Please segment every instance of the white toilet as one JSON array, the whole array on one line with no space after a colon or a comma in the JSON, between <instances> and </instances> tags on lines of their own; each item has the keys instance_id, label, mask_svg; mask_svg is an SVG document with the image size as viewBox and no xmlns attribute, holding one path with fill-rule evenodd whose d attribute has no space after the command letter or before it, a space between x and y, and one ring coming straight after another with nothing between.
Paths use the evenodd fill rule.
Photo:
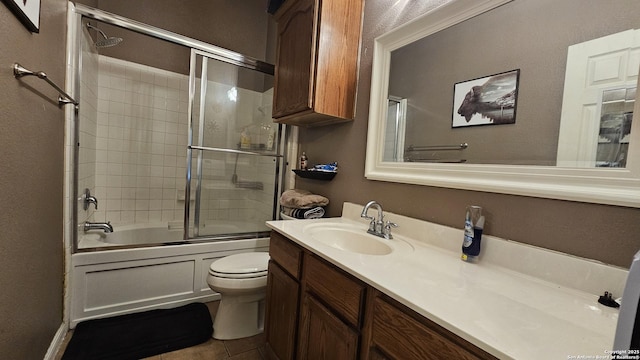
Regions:
<instances>
[{"instance_id":1,"label":"white toilet","mask_svg":"<svg viewBox=\"0 0 640 360\"><path fill-rule=\"evenodd\" d=\"M235 339L252 336L261 333L264 327L264 301L266 290L269 255L266 251L236 254L224 257L211 263L207 280L208 285L212 290L221 294L221 299L213 325L214 329L213 338L223 340Z\"/></svg>"}]
</instances>

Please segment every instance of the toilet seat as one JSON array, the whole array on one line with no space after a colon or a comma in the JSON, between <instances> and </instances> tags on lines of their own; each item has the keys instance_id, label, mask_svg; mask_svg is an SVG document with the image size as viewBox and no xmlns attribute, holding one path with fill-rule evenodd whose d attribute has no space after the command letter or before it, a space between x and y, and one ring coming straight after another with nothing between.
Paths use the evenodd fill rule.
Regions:
<instances>
[{"instance_id":1,"label":"toilet seat","mask_svg":"<svg viewBox=\"0 0 640 360\"><path fill-rule=\"evenodd\" d=\"M269 258L269 254L265 252L254 252L250 253L244 253L231 255L215 261L211 263L209 270L209 275L220 278L235 279L245 279L265 277L267 274L267 269Z\"/></svg>"}]
</instances>

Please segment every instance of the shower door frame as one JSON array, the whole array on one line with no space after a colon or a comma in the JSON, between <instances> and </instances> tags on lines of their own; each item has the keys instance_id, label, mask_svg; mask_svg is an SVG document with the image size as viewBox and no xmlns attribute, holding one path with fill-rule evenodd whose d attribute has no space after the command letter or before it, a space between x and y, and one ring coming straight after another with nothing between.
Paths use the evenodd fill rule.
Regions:
<instances>
[{"instance_id":1,"label":"shower door frame","mask_svg":"<svg viewBox=\"0 0 640 360\"><path fill-rule=\"evenodd\" d=\"M272 157L277 159L275 167L275 183L272 215L272 219L276 219L278 212L278 195L281 191L284 180L280 173L280 169L284 168L283 160L285 156L281 153L287 149L284 145L286 128L284 124L274 124L278 129L278 142L274 143L275 151L271 152L257 152L225 148L201 146L204 129L204 102L201 100L205 98L208 77L207 62L212 59L235 65L216 54L192 48L190 58L189 93L189 100L188 115L189 121L188 128L187 163L186 169L187 173L185 188L185 199L190 199L192 174L193 150L199 151L196 162L196 189L193 231L193 237L189 237L190 219L190 209L189 202L185 201L184 230L183 240L199 238L201 193L203 152L212 152L242 155ZM201 78L200 106L198 123L200 128L198 130L199 138L197 143L201 145L194 145L193 128L195 121L193 113L196 89L197 57L202 57L202 66L200 70ZM268 236L268 231L256 233L256 237ZM268 75L274 75L256 68L246 67Z\"/></svg>"},{"instance_id":2,"label":"shower door frame","mask_svg":"<svg viewBox=\"0 0 640 360\"><path fill-rule=\"evenodd\" d=\"M75 3L76 23L81 24L83 17L92 19L186 47L191 48L190 66L194 66L195 52L223 62L274 76L275 70L275 65L214 45L131 19L82 4ZM272 154L263 154L238 150L206 148L192 146L192 122L194 90L193 83L190 78L189 91L189 107L188 112L189 120L189 143L186 154L187 170L186 174L185 199L189 199L191 175L191 161L192 150L221 150L234 153L275 157L280 159L276 164L275 175L276 179L274 192L273 213L273 220L277 216L279 204L278 194L282 191L284 182L284 175L281 171L284 167L283 161L287 158L287 129L285 125L281 127L279 140L275 145L278 149ZM80 91L80 78L82 59L82 51L77 51L77 56L69 61L77 62L75 80L72 84L72 93L79 97ZM216 239L216 236L196 239L189 237L189 202L185 201L184 231L183 240L201 240ZM72 199L78 199L79 193L77 188L78 170L78 148L76 147L73 156L74 160L73 189ZM74 118L74 144L78 144L79 135L78 118L79 114L76 110ZM78 201L73 201L72 217L73 225L77 224ZM77 232L73 231L73 253L78 252L78 243ZM81 36L75 35L75 45L77 49L81 48ZM263 233L255 233L256 237L263 235ZM232 237L228 239L234 239L239 237Z\"/></svg>"}]
</instances>

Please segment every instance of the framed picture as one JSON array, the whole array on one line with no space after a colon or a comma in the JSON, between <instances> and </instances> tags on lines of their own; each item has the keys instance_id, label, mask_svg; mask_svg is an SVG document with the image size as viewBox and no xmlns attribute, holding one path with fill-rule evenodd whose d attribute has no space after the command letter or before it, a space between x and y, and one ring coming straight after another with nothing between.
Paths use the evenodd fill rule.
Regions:
<instances>
[{"instance_id":1,"label":"framed picture","mask_svg":"<svg viewBox=\"0 0 640 360\"><path fill-rule=\"evenodd\" d=\"M38 33L40 25L40 8L41 0L2 0L7 6L26 27L32 32Z\"/></svg>"},{"instance_id":2,"label":"framed picture","mask_svg":"<svg viewBox=\"0 0 640 360\"><path fill-rule=\"evenodd\" d=\"M519 75L520 69L514 70L454 84L454 94L452 128L482 125L513 124L516 120L516 113Z\"/></svg>"}]
</instances>

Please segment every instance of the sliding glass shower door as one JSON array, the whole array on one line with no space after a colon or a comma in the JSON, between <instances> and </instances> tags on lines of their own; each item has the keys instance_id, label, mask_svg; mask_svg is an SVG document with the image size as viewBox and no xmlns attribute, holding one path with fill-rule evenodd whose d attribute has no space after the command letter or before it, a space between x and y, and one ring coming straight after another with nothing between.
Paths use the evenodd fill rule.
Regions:
<instances>
[{"instance_id":1,"label":"sliding glass shower door","mask_svg":"<svg viewBox=\"0 0 640 360\"><path fill-rule=\"evenodd\" d=\"M216 59L215 55L192 49L191 61L189 99L190 103L190 119L187 152L187 178L185 194L185 235L189 238L241 236L250 233L268 232L265 221L275 219L277 196L280 191L280 171L283 167L280 140L283 127L272 122L271 113L273 90L273 76L261 70Z\"/></svg>"}]
</instances>

